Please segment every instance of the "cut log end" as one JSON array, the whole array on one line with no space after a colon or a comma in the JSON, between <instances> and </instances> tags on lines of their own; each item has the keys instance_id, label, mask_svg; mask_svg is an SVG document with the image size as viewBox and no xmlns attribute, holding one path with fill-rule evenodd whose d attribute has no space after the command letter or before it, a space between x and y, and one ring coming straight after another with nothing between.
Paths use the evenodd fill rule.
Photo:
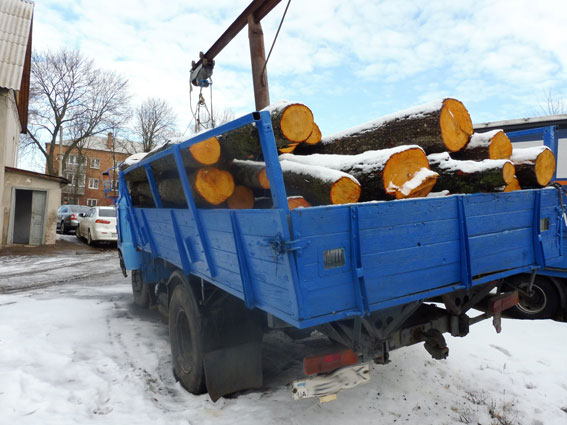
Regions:
<instances>
[{"instance_id":1,"label":"cut log end","mask_svg":"<svg viewBox=\"0 0 567 425\"><path fill-rule=\"evenodd\" d=\"M266 168L264 168L257 174L258 181L263 189L270 189L270 184L269 180L267 176Z\"/></svg>"},{"instance_id":2,"label":"cut log end","mask_svg":"<svg viewBox=\"0 0 567 425\"><path fill-rule=\"evenodd\" d=\"M309 207L312 205L302 197L300 196L296 196L294 197L288 197L288 206L289 210L292 210L299 207Z\"/></svg>"},{"instance_id":3,"label":"cut log end","mask_svg":"<svg viewBox=\"0 0 567 425\"><path fill-rule=\"evenodd\" d=\"M408 195L404 195L403 191L396 191L396 199L414 198L425 197L432 191L437 181L438 175L430 175L423 179L421 184L414 189L410 191Z\"/></svg>"},{"instance_id":4,"label":"cut log end","mask_svg":"<svg viewBox=\"0 0 567 425\"><path fill-rule=\"evenodd\" d=\"M250 209L254 208L255 200L253 191L249 188L241 185L237 185L234 189L233 193L227 200L227 206L231 209Z\"/></svg>"},{"instance_id":5,"label":"cut log end","mask_svg":"<svg viewBox=\"0 0 567 425\"><path fill-rule=\"evenodd\" d=\"M546 149L540 154L539 154L535 162L535 172L538 184L543 187L549 184L555 173L556 163L555 156L550 149Z\"/></svg>"},{"instance_id":6,"label":"cut log end","mask_svg":"<svg viewBox=\"0 0 567 425\"><path fill-rule=\"evenodd\" d=\"M506 162L503 167L502 172L504 182L508 185L518 181L518 180L515 176L515 166L510 162Z\"/></svg>"},{"instance_id":7,"label":"cut log end","mask_svg":"<svg viewBox=\"0 0 567 425\"><path fill-rule=\"evenodd\" d=\"M280 123L280 128L283 135L290 141L299 143L305 141L311 134L313 127L313 115L310 109L304 105L300 104L293 104L286 107L281 116Z\"/></svg>"},{"instance_id":8,"label":"cut log end","mask_svg":"<svg viewBox=\"0 0 567 425\"><path fill-rule=\"evenodd\" d=\"M330 195L331 203L336 205L341 204L356 203L360 197L361 189L360 185L350 178L346 177L342 177L335 182L334 182L331 188Z\"/></svg>"},{"instance_id":9,"label":"cut log end","mask_svg":"<svg viewBox=\"0 0 567 425\"><path fill-rule=\"evenodd\" d=\"M509 159L512 154L513 148L511 143L509 139L502 130L492 137L491 142L489 148L489 159Z\"/></svg>"},{"instance_id":10,"label":"cut log end","mask_svg":"<svg viewBox=\"0 0 567 425\"><path fill-rule=\"evenodd\" d=\"M201 142L195 144L189 147L189 150L193 158L198 162L203 165L212 165L218 162L220 158L221 150L220 143L216 137L212 137Z\"/></svg>"},{"instance_id":11,"label":"cut log end","mask_svg":"<svg viewBox=\"0 0 567 425\"><path fill-rule=\"evenodd\" d=\"M313 126L311 134L310 133L309 137L303 142L309 145L313 145L317 144L321 142L322 134L317 124L313 122Z\"/></svg>"},{"instance_id":12,"label":"cut log end","mask_svg":"<svg viewBox=\"0 0 567 425\"><path fill-rule=\"evenodd\" d=\"M515 191L520 190L522 189L520 185L519 181L515 176L511 181L511 182L506 185L503 191L504 192L511 192Z\"/></svg>"},{"instance_id":13,"label":"cut log end","mask_svg":"<svg viewBox=\"0 0 567 425\"><path fill-rule=\"evenodd\" d=\"M280 154L290 153L294 153L293 152L299 144L300 143L294 143L290 144L284 148L277 149Z\"/></svg>"},{"instance_id":14,"label":"cut log end","mask_svg":"<svg viewBox=\"0 0 567 425\"><path fill-rule=\"evenodd\" d=\"M212 205L218 205L227 200L228 197L232 195L235 187L234 181L232 176L229 172L212 167L204 167L197 171L194 178L194 188L203 199L208 203Z\"/></svg>"},{"instance_id":15,"label":"cut log end","mask_svg":"<svg viewBox=\"0 0 567 425\"><path fill-rule=\"evenodd\" d=\"M463 104L459 101L455 99L444 99L440 119L441 134L445 145L449 151L456 152L465 147L468 142L470 137L473 133L473 125L469 113Z\"/></svg>"},{"instance_id":16,"label":"cut log end","mask_svg":"<svg viewBox=\"0 0 567 425\"><path fill-rule=\"evenodd\" d=\"M429 163L423 150L418 148L411 148L394 154L390 157L386 164L382 175L384 187L387 193L394 196L398 199L408 197L412 197L413 191L424 191L429 184L424 180L424 187L418 186L408 194L403 194L400 190L406 182L412 179L417 172L424 168L429 169ZM433 181L433 184L429 190L431 190L436 181Z\"/></svg>"}]
</instances>

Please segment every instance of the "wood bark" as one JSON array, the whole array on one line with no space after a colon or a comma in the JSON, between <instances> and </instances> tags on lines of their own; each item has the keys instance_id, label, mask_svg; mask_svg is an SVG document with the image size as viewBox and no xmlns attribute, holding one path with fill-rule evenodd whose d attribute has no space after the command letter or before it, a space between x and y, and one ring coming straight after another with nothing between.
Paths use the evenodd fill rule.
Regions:
<instances>
[{"instance_id":1,"label":"wood bark","mask_svg":"<svg viewBox=\"0 0 567 425\"><path fill-rule=\"evenodd\" d=\"M264 110L270 111L273 132L275 137L276 145L279 150L283 149L294 148L309 137L313 128L313 115L311 111L307 106L297 103L279 103L270 106ZM244 159L261 160L263 157L258 132L255 125L249 124L219 136L219 140L221 143L222 154L227 160L238 159Z\"/></svg>"},{"instance_id":2,"label":"wood bark","mask_svg":"<svg viewBox=\"0 0 567 425\"><path fill-rule=\"evenodd\" d=\"M472 122L467 110L462 103L454 99L444 99L443 101L435 102L390 115L323 139L320 144L300 147L303 153L345 154L359 154L366 151L383 149L412 144L420 145L428 154L446 151L456 152L464 147L473 133Z\"/></svg>"},{"instance_id":3,"label":"wood bark","mask_svg":"<svg viewBox=\"0 0 567 425\"><path fill-rule=\"evenodd\" d=\"M267 177L265 163L256 161L234 160L230 166L230 170L238 184L246 186L255 189L270 189L270 183Z\"/></svg>"},{"instance_id":4,"label":"wood bark","mask_svg":"<svg viewBox=\"0 0 567 425\"><path fill-rule=\"evenodd\" d=\"M354 177L342 172L318 166L309 166L284 160L280 162L282 170L285 187L288 195L296 195L304 197L310 204L315 205L340 204L353 203L357 202L360 196L361 186Z\"/></svg>"},{"instance_id":5,"label":"wood bark","mask_svg":"<svg viewBox=\"0 0 567 425\"><path fill-rule=\"evenodd\" d=\"M496 130L485 133L474 133L471 137L469 142L464 149L457 152L451 153L451 158L459 160L472 160L495 159L510 159L512 152L512 145L509 139L502 130Z\"/></svg>"},{"instance_id":6,"label":"wood bark","mask_svg":"<svg viewBox=\"0 0 567 425\"><path fill-rule=\"evenodd\" d=\"M419 146L412 145L376 151L369 151L354 156L342 155L316 154L307 156L295 155L281 155L280 159L301 163L308 166L314 166L319 165L344 172L356 178L361 185L360 202L375 200L397 199L422 196L426 196L435 184L436 177L434 173L420 172L424 169L429 170L429 163L423 150Z\"/></svg>"},{"instance_id":7,"label":"wood bark","mask_svg":"<svg viewBox=\"0 0 567 425\"><path fill-rule=\"evenodd\" d=\"M543 187L550 183L555 173L556 165L555 155L548 147L542 146L520 149L514 149L511 158L516 168L516 175L522 188L537 187Z\"/></svg>"},{"instance_id":8,"label":"wood bark","mask_svg":"<svg viewBox=\"0 0 567 425\"><path fill-rule=\"evenodd\" d=\"M428 157L431 169L438 173L439 177L435 186L436 191L448 190L452 193L463 193L492 192L497 191L513 182L515 169L511 161L507 160L493 160L487 159L480 162L465 160L455 160L450 157L448 153L428 155Z\"/></svg>"}]
</instances>

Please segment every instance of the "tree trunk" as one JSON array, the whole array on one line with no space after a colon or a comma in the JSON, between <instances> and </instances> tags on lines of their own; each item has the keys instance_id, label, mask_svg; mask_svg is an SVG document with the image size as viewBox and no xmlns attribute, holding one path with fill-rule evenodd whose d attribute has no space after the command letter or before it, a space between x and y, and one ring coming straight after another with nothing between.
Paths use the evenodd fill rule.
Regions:
<instances>
[{"instance_id":1,"label":"tree trunk","mask_svg":"<svg viewBox=\"0 0 567 425\"><path fill-rule=\"evenodd\" d=\"M229 209L250 209L254 208L255 200L253 191L249 188L241 185L236 185L233 194L227 199L227 205Z\"/></svg>"},{"instance_id":2,"label":"tree trunk","mask_svg":"<svg viewBox=\"0 0 567 425\"><path fill-rule=\"evenodd\" d=\"M450 154L446 153L434 154L428 156L429 162L432 170L436 171L439 175L435 189L437 191L449 190L452 193L462 193L493 192L513 182L515 169L511 161L507 160L492 160L488 159L478 162L465 160L465 161L451 159Z\"/></svg>"},{"instance_id":3,"label":"tree trunk","mask_svg":"<svg viewBox=\"0 0 567 425\"><path fill-rule=\"evenodd\" d=\"M456 152L462 149L467 143L473 132L472 123L468 112L462 103L454 99L446 99L390 115L323 139L321 143L310 147L302 146L303 153L346 154L359 154L366 151L383 149L406 145L411 143L421 146L428 154L446 151Z\"/></svg>"},{"instance_id":4,"label":"tree trunk","mask_svg":"<svg viewBox=\"0 0 567 425\"><path fill-rule=\"evenodd\" d=\"M313 116L311 111L306 105L296 103L294 104L279 102L264 109L270 112L273 132L275 137L277 148L285 150L294 147L308 138L312 132L313 126ZM219 136L219 141L221 142L222 154L227 160L238 159L246 159L259 160L263 158L260 142L257 129L255 125L249 124Z\"/></svg>"},{"instance_id":5,"label":"tree trunk","mask_svg":"<svg viewBox=\"0 0 567 425\"><path fill-rule=\"evenodd\" d=\"M516 168L516 175L522 188L535 187L543 187L549 184L555 173L556 165L555 155L547 146L538 146L536 147L518 149L514 149L511 158Z\"/></svg>"},{"instance_id":6,"label":"tree trunk","mask_svg":"<svg viewBox=\"0 0 567 425\"><path fill-rule=\"evenodd\" d=\"M193 170L200 167L214 165L219 161L221 152L220 144L217 138L213 137L181 150L181 154L185 169ZM163 175L166 177L175 177L177 168L173 155L168 155L151 163L152 169L156 177ZM146 174L144 168L139 168L127 174L126 179L131 182L146 181ZM173 141L169 141L157 149L148 153L145 158L151 157L163 151L176 143L184 141L188 139L180 138Z\"/></svg>"},{"instance_id":7,"label":"tree trunk","mask_svg":"<svg viewBox=\"0 0 567 425\"><path fill-rule=\"evenodd\" d=\"M287 198L289 211L299 207L309 207L312 205L301 196L290 196ZM273 200L268 197L262 197L260 198L256 198L255 201L254 208L259 209L269 209L273 208Z\"/></svg>"},{"instance_id":8,"label":"tree trunk","mask_svg":"<svg viewBox=\"0 0 567 425\"><path fill-rule=\"evenodd\" d=\"M265 163L261 162L240 160L234 160L230 166L230 170L238 184L246 186L253 189L270 189L270 183L267 177Z\"/></svg>"},{"instance_id":9,"label":"tree trunk","mask_svg":"<svg viewBox=\"0 0 567 425\"><path fill-rule=\"evenodd\" d=\"M309 166L321 166L341 171L353 176L360 182L361 188L360 202L375 200L410 198L420 196L426 196L435 184L437 174L421 170L429 170L429 164L423 149L418 146L410 145L390 149L371 151L356 155L337 155L315 154L307 156L293 155L280 155L281 159L300 163Z\"/></svg>"},{"instance_id":10,"label":"tree trunk","mask_svg":"<svg viewBox=\"0 0 567 425\"><path fill-rule=\"evenodd\" d=\"M307 201L313 205L339 204L354 203L358 201L361 189L358 181L353 177L345 173L319 166L309 166L290 161L283 160L280 163L282 169L285 187L288 194L293 196L298 195L304 197Z\"/></svg>"},{"instance_id":11,"label":"tree trunk","mask_svg":"<svg viewBox=\"0 0 567 425\"><path fill-rule=\"evenodd\" d=\"M509 139L502 130L495 130L485 133L474 133L471 137L469 142L464 149L457 152L451 153L451 158L459 160L473 160L496 159L510 159L512 152L512 145Z\"/></svg>"}]
</instances>

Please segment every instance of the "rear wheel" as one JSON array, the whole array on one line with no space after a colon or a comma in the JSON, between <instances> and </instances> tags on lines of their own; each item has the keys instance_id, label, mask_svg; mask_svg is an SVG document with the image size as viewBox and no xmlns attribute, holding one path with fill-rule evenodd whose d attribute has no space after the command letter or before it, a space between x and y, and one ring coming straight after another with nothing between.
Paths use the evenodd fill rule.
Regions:
<instances>
[{"instance_id":1,"label":"rear wheel","mask_svg":"<svg viewBox=\"0 0 567 425\"><path fill-rule=\"evenodd\" d=\"M87 244L90 246L92 246L94 242L92 238L90 229L88 230L87 239Z\"/></svg>"},{"instance_id":2,"label":"rear wheel","mask_svg":"<svg viewBox=\"0 0 567 425\"><path fill-rule=\"evenodd\" d=\"M554 284L545 278L537 276L534 281L532 288L532 292L528 295L526 293L529 287L530 276L526 275L522 275L513 279L512 283L525 293L519 293L519 303L507 311L513 316L522 319L546 319L555 317L558 313L560 304L559 294Z\"/></svg>"},{"instance_id":3,"label":"rear wheel","mask_svg":"<svg viewBox=\"0 0 567 425\"><path fill-rule=\"evenodd\" d=\"M65 222L63 221L62 220L60 226L61 234L66 234L67 232L67 231L65 227Z\"/></svg>"},{"instance_id":4,"label":"rear wheel","mask_svg":"<svg viewBox=\"0 0 567 425\"><path fill-rule=\"evenodd\" d=\"M202 331L203 325L199 308L192 291L186 283L180 283L174 288L169 307L169 333L172 356L173 370L175 376L186 390L194 394L202 394L206 392L205 375L203 366L202 343L203 338Z\"/></svg>"},{"instance_id":5,"label":"rear wheel","mask_svg":"<svg viewBox=\"0 0 567 425\"><path fill-rule=\"evenodd\" d=\"M146 284L143 282L141 270L133 270L131 274L132 289L133 295L134 303L140 307L144 308L148 308L151 303L151 291L154 285L150 284Z\"/></svg>"}]
</instances>

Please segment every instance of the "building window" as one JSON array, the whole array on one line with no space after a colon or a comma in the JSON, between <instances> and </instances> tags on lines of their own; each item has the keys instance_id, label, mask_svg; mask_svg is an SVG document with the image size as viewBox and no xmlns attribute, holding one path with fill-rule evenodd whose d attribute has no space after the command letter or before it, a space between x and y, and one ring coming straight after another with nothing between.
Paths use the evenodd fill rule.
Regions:
<instances>
[{"instance_id":1,"label":"building window","mask_svg":"<svg viewBox=\"0 0 567 425\"><path fill-rule=\"evenodd\" d=\"M95 178L89 178L89 183L88 188L91 189L98 189L99 187L99 179Z\"/></svg>"},{"instance_id":2,"label":"building window","mask_svg":"<svg viewBox=\"0 0 567 425\"><path fill-rule=\"evenodd\" d=\"M77 174L73 172L68 172L70 173L64 173L64 177L71 182L67 185L69 186L73 186L76 184L77 180ZM78 187L85 187L86 177L86 175L82 174L81 173L78 177Z\"/></svg>"},{"instance_id":3,"label":"building window","mask_svg":"<svg viewBox=\"0 0 567 425\"><path fill-rule=\"evenodd\" d=\"M93 207L97 206L97 199L87 199L87 206L92 207Z\"/></svg>"},{"instance_id":4,"label":"building window","mask_svg":"<svg viewBox=\"0 0 567 425\"><path fill-rule=\"evenodd\" d=\"M67 161L68 164L73 165L77 165L78 163L78 157L75 155L69 155Z\"/></svg>"},{"instance_id":5,"label":"building window","mask_svg":"<svg viewBox=\"0 0 567 425\"><path fill-rule=\"evenodd\" d=\"M97 169L101 168L100 167L100 159L96 158L91 158L90 164L90 168Z\"/></svg>"}]
</instances>

